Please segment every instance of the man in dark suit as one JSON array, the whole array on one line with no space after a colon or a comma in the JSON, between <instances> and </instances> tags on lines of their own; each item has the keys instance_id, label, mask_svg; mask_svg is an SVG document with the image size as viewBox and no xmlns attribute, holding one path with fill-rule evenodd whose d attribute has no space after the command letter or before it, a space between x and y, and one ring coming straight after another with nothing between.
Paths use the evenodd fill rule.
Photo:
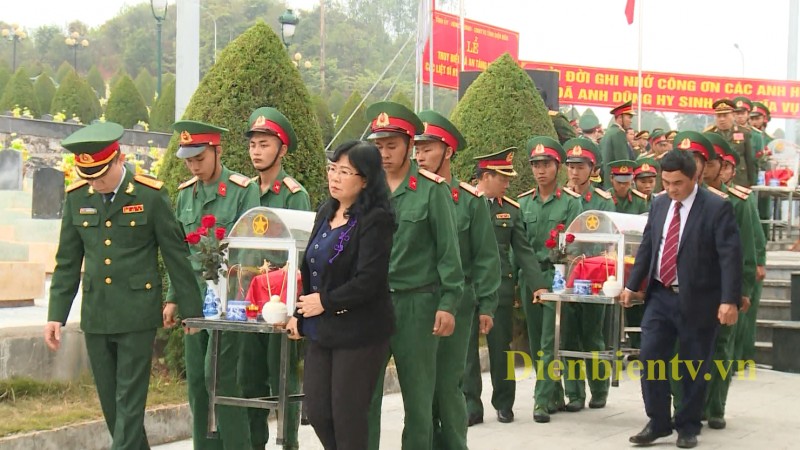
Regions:
<instances>
[{"instance_id":1,"label":"man in dark suit","mask_svg":"<svg viewBox=\"0 0 800 450\"><path fill-rule=\"evenodd\" d=\"M640 357L644 364L642 389L646 412L650 420L640 433L630 438L631 443L645 445L673 433L670 418L670 385L665 375L681 377L685 401L676 413L674 426L678 433L677 447L692 449L697 443L708 373L716 333L720 323L727 325L736 323L741 295L742 259L738 229L730 203L698 186L696 165L691 152L674 149L662 158L662 178L666 195L656 197L653 201L635 263L620 302L627 307L643 282L647 282ZM710 145L700 133L686 132L678 135L675 140L681 148ZM676 343L679 344L679 365L670 363Z\"/></svg>"}]
</instances>

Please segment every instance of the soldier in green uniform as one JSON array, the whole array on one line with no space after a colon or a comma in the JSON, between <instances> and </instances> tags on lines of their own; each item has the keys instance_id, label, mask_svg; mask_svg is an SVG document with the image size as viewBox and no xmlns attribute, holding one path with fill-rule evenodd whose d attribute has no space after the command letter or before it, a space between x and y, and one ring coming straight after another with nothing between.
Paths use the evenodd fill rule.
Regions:
<instances>
[{"instance_id":1,"label":"soldier in green uniform","mask_svg":"<svg viewBox=\"0 0 800 450\"><path fill-rule=\"evenodd\" d=\"M432 408L436 383L437 351L440 339L453 333L464 286L455 222L455 210L450 190L442 177L416 166L410 159L412 140L423 128L423 124L415 114L402 105L391 102L378 102L367 108L367 116L371 121L372 134L368 138L374 141L381 153L397 219L389 270L390 290L395 311L397 331L390 341L390 353L394 358L404 403L405 423L401 447L406 450L431 449L433 435ZM383 377L378 382L370 408L370 449L378 449L380 441L380 416L383 393Z\"/></svg>"},{"instance_id":2,"label":"soldier in green uniform","mask_svg":"<svg viewBox=\"0 0 800 450\"><path fill-rule=\"evenodd\" d=\"M750 132L750 141L754 159L758 165L760 156L762 155L766 145L764 141L764 133L759 129L752 127L749 122L750 115L753 108L753 102L745 97L737 97L732 100L735 106L734 113L734 118L736 125ZM759 166L758 170L765 170L764 167Z\"/></svg>"},{"instance_id":3,"label":"soldier in green uniform","mask_svg":"<svg viewBox=\"0 0 800 450\"><path fill-rule=\"evenodd\" d=\"M287 118L274 107L262 107L252 112L248 124L249 154L254 167L259 175L250 181L260 188L260 206L307 211L311 210L310 199L304 187L286 173L282 165L283 158L297 148L297 137ZM245 397L250 398L277 396L280 377L281 334L243 333L240 338L242 342L238 371L238 379ZM248 411L253 449L263 449L270 438L267 420L269 410L251 407ZM287 406L284 448L298 448L299 404L292 402ZM289 340L287 392L293 394L299 392L298 359L297 341Z\"/></svg>"},{"instance_id":4,"label":"soldier in green uniform","mask_svg":"<svg viewBox=\"0 0 800 450\"><path fill-rule=\"evenodd\" d=\"M620 160L609 164L610 173L612 178L612 184L613 188L611 192L613 201L615 204L617 212L629 214L642 214L648 212L647 196L641 192L632 188L633 177L636 166L635 161L625 160Z\"/></svg>"},{"instance_id":5,"label":"soldier in green uniform","mask_svg":"<svg viewBox=\"0 0 800 450\"><path fill-rule=\"evenodd\" d=\"M577 137L580 133L580 128L578 124L581 115L573 105L568 110L563 113L568 120L570 125L573 129Z\"/></svg>"},{"instance_id":6,"label":"soldier in green uniform","mask_svg":"<svg viewBox=\"0 0 800 450\"><path fill-rule=\"evenodd\" d=\"M582 212L579 195L571 191L561 189L557 185L557 175L559 167L566 159L565 152L558 142L546 136L537 136L528 141L527 146L532 171L538 187L518 196L528 240L543 271L546 282L551 286L554 274L554 267L549 258L549 249L544 245L551 233L559 224L567 226ZM538 289L527 287L532 292L533 302L523 298L523 307L526 317L531 352L535 353L534 360L535 367L543 367L543 371L537 370L537 379L535 389L535 405L533 415L535 421L539 423L550 422L550 414L561 408L564 403L561 381L551 379L547 372L554 362L555 305L551 302L543 302L539 296L547 289Z\"/></svg>"},{"instance_id":7,"label":"soldier in green uniform","mask_svg":"<svg viewBox=\"0 0 800 450\"><path fill-rule=\"evenodd\" d=\"M513 409L516 387L516 381L508 376L508 354L512 340L515 285L514 265L520 267L525 283L534 290L546 289L550 284L544 280L539 264L527 240L518 204L505 195L511 179L517 175L513 167L513 154L516 148L511 147L504 150L476 158L477 191L488 199L495 240L499 249L501 282L498 294L498 303L491 330L487 333L484 315L480 307L473 314L472 327L464 386L470 425L483 422L483 406L481 400L482 383L478 350L478 334L485 334L489 353L489 367L493 390L491 402L501 423L509 423L514 419Z\"/></svg>"},{"instance_id":8,"label":"soldier in green uniform","mask_svg":"<svg viewBox=\"0 0 800 450\"><path fill-rule=\"evenodd\" d=\"M184 120L174 123L173 128L179 135L179 148L176 156L183 160L193 177L180 185L177 200L176 213L185 233L193 232L200 226L202 216L215 215L218 226L229 230L244 212L258 205L258 188L245 176L231 171L221 164L221 134L228 130L196 121ZM211 371L209 355L210 335L206 330L184 338L189 403L193 418L193 438L195 450L216 449L239 450L252 448L246 409L232 406L216 406L219 439L207 439L209 405L208 386ZM217 395L241 397L243 392L237 381L237 361L241 342L239 333L222 332L219 344L219 360L217 370ZM168 301L181 295L171 285L167 295ZM199 272L199 265L194 267ZM198 278L198 283L204 282Z\"/></svg>"},{"instance_id":9,"label":"soldier in green uniform","mask_svg":"<svg viewBox=\"0 0 800 450\"><path fill-rule=\"evenodd\" d=\"M774 139L766 131L767 124L771 118L770 112L767 106L761 102L752 102L752 107L749 121L751 128L759 130L763 133L763 141L765 147Z\"/></svg>"},{"instance_id":10,"label":"soldier in green uniform","mask_svg":"<svg viewBox=\"0 0 800 450\"><path fill-rule=\"evenodd\" d=\"M642 154L649 152L651 150L649 144L650 137L651 135L650 131L646 130L642 130L636 134L635 138L638 142L638 145L640 150L635 156L637 157Z\"/></svg>"},{"instance_id":11,"label":"soldier in green uniform","mask_svg":"<svg viewBox=\"0 0 800 450\"><path fill-rule=\"evenodd\" d=\"M610 168L609 164L619 160L629 160L631 156L626 137L626 131L631 125L632 119L634 114L631 101L629 101L611 110L611 114L615 117L613 122L599 143L600 147L601 158L604 164L603 173L604 187L610 190L611 184Z\"/></svg>"},{"instance_id":12,"label":"soldier in green uniform","mask_svg":"<svg viewBox=\"0 0 800 450\"><path fill-rule=\"evenodd\" d=\"M112 450L134 450L149 449L144 427L145 404L149 384L153 344L157 328L174 326L178 305L183 318L202 316L200 292L188 259L189 251L180 227L174 217L167 193L162 188L163 182L135 174L125 168L118 141L125 131L118 123L106 122L87 126L67 137L60 144L75 155L76 171L81 179L67 187L55 267L52 279L45 336L46 343L53 352L60 347L61 327L65 324L81 280L81 269L84 264L81 326L100 403L112 441ZM174 285L184 293L182 297L162 307L162 287L157 258L159 250Z\"/></svg>"},{"instance_id":13,"label":"soldier in green uniform","mask_svg":"<svg viewBox=\"0 0 800 450\"><path fill-rule=\"evenodd\" d=\"M752 149L750 135L750 131L736 124L733 118L733 113L735 109L735 105L731 100L725 99L721 99L714 102L712 106L715 112L715 124L704 131L710 131L720 134L731 146L733 150L737 152L743 164L737 167L737 173L734 180L738 184L748 187L755 184L758 170L755 158L755 153Z\"/></svg>"},{"instance_id":14,"label":"soldier in green uniform","mask_svg":"<svg viewBox=\"0 0 800 450\"><path fill-rule=\"evenodd\" d=\"M653 158L641 158L636 161L636 165L634 171L634 181L635 189L645 195L645 200L649 208L650 203L659 177L658 170L658 162Z\"/></svg>"},{"instance_id":15,"label":"soldier in green uniform","mask_svg":"<svg viewBox=\"0 0 800 450\"><path fill-rule=\"evenodd\" d=\"M593 186L589 178L592 171L601 164L599 148L590 140L583 138L577 138L566 142L565 146L568 182L564 190L577 193L581 197L582 210L615 211L615 206L609 193ZM605 340L603 336L604 305L575 303L562 305L563 314L562 325L564 336L564 348L581 351L605 351ZM592 396L589 404L590 408L600 408L606 405L608 390L608 374L594 372L592 362L582 362L581 374L586 375ZM569 401L566 406L566 412L576 412L582 410L585 406L586 395L584 378L578 374L571 374L564 382L566 395Z\"/></svg>"},{"instance_id":16,"label":"soldier in green uniform","mask_svg":"<svg viewBox=\"0 0 800 450\"><path fill-rule=\"evenodd\" d=\"M569 119L564 114L557 111L549 111L549 116L553 124L557 134L559 142L562 144L568 140L577 137L574 126L570 124Z\"/></svg>"},{"instance_id":17,"label":"soldier in green uniform","mask_svg":"<svg viewBox=\"0 0 800 450\"><path fill-rule=\"evenodd\" d=\"M580 119L578 123L581 130L581 136L591 140L593 143L598 144L603 136L603 132L602 127L597 117L593 114L584 114Z\"/></svg>"},{"instance_id":18,"label":"soldier in green uniform","mask_svg":"<svg viewBox=\"0 0 800 450\"><path fill-rule=\"evenodd\" d=\"M665 138L669 146L667 149L667 151L673 148L674 146L674 142L676 134L677 136L678 131L674 130L667 130L669 131L665 131Z\"/></svg>"},{"instance_id":19,"label":"soldier in green uniform","mask_svg":"<svg viewBox=\"0 0 800 450\"><path fill-rule=\"evenodd\" d=\"M467 449L466 437L468 422L468 414L462 385L474 314L477 307L481 332L488 333L493 325L493 318L497 303L497 292L500 285L500 261L496 242L493 237L488 203L474 187L457 179L451 172L451 161L466 144L462 135L450 121L436 112L428 110L417 114L425 129L415 137L415 158L419 167L443 177L449 187L452 200L455 205L456 223L462 268L465 277L463 294L455 316L455 329L452 335L441 339L438 348L433 416L434 422L434 449Z\"/></svg>"}]
</instances>

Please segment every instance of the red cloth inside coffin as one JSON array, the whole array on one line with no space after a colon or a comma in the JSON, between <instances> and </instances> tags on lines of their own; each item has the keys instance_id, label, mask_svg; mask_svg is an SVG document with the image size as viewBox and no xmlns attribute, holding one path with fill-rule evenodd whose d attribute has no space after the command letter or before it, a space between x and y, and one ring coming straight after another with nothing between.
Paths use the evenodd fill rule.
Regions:
<instances>
[{"instance_id":1,"label":"red cloth inside coffin","mask_svg":"<svg viewBox=\"0 0 800 450\"><path fill-rule=\"evenodd\" d=\"M786 168L781 168L768 171L765 174L765 179L768 186L771 180L776 178L779 182L779 186L786 186L788 181L794 176L794 172L790 169Z\"/></svg>"},{"instance_id":2,"label":"red cloth inside coffin","mask_svg":"<svg viewBox=\"0 0 800 450\"><path fill-rule=\"evenodd\" d=\"M616 276L616 260L603 256L596 256L577 260L574 264L567 281L567 287L573 287L574 280L589 280L593 283L603 283L607 280L608 276ZM624 274L627 280L633 265L626 262Z\"/></svg>"},{"instance_id":3,"label":"red cloth inside coffin","mask_svg":"<svg viewBox=\"0 0 800 450\"><path fill-rule=\"evenodd\" d=\"M281 269L272 271L267 274L261 274L254 277L251 282L246 296L246 300L259 306L259 312L264 304L269 301L271 295L279 295L282 303L286 303L288 290L285 285L286 271ZM297 294L302 292L301 276L299 270L297 273Z\"/></svg>"}]
</instances>

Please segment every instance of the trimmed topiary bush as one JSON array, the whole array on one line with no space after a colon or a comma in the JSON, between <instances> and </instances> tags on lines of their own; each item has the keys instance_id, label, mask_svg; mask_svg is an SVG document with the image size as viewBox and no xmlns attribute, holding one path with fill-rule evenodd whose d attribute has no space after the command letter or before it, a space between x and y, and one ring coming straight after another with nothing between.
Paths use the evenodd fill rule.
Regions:
<instances>
[{"instance_id":1,"label":"trimmed topiary bush","mask_svg":"<svg viewBox=\"0 0 800 450\"><path fill-rule=\"evenodd\" d=\"M156 89L156 80L146 68L142 68L137 75L134 84L144 100L145 104L148 106L152 106L155 97Z\"/></svg>"},{"instance_id":2,"label":"trimmed topiary bush","mask_svg":"<svg viewBox=\"0 0 800 450\"><path fill-rule=\"evenodd\" d=\"M334 128L334 136L339 132L338 136L330 147L331 150L335 149L340 144L350 140L361 138L369 122L366 117L366 103L361 105L350 121L344 125L346 121L362 100L361 94L357 91L353 92L342 107L337 116ZM343 126L345 128L339 133Z\"/></svg>"},{"instance_id":3,"label":"trimmed topiary bush","mask_svg":"<svg viewBox=\"0 0 800 450\"><path fill-rule=\"evenodd\" d=\"M548 110L527 73L506 53L493 62L472 84L457 105L452 115L452 121L467 140L467 146L453 162L453 168L458 177L466 181L472 178L475 166L474 157L502 150L513 146L519 149L515 154L514 165L519 176L513 179L509 191L509 196L514 196L535 186L527 156L526 141L535 135L545 135L557 139L557 135L548 114Z\"/></svg>"},{"instance_id":4,"label":"trimmed topiary bush","mask_svg":"<svg viewBox=\"0 0 800 450\"><path fill-rule=\"evenodd\" d=\"M314 106L317 119L321 132L324 147L326 145L330 142L334 135L334 120L332 115L325 100L317 94L312 97L312 102Z\"/></svg>"},{"instance_id":5,"label":"trimmed topiary bush","mask_svg":"<svg viewBox=\"0 0 800 450\"><path fill-rule=\"evenodd\" d=\"M97 67L93 65L88 72L86 80L89 85L95 92L98 98L106 98L106 87L105 82L100 72Z\"/></svg>"},{"instance_id":6,"label":"trimmed topiary bush","mask_svg":"<svg viewBox=\"0 0 800 450\"><path fill-rule=\"evenodd\" d=\"M146 122L149 120L147 108L143 99L136 87L133 81L128 75L124 75L119 78L117 83L112 87L105 113L105 117L109 121L118 123L127 129L130 129L140 121Z\"/></svg>"},{"instance_id":7,"label":"trimmed topiary bush","mask_svg":"<svg viewBox=\"0 0 800 450\"><path fill-rule=\"evenodd\" d=\"M64 61L57 70L55 78L60 85L64 78L69 72L74 71L74 69L71 64L66 61Z\"/></svg>"},{"instance_id":8,"label":"trimmed topiary bush","mask_svg":"<svg viewBox=\"0 0 800 450\"><path fill-rule=\"evenodd\" d=\"M10 71L6 68L4 64L0 64L0 94L3 92L6 85L9 81L11 77L11 75Z\"/></svg>"},{"instance_id":9,"label":"trimmed topiary bush","mask_svg":"<svg viewBox=\"0 0 800 450\"><path fill-rule=\"evenodd\" d=\"M247 120L252 111L262 106L272 106L281 111L290 121L298 137L298 148L284 159L284 165L287 171L307 188L314 206L319 203L326 191L324 168L325 161L320 131L308 91L302 81L299 73L290 60L282 42L269 26L260 21L227 45L219 55L217 63L211 67L198 86L184 114L185 119L199 120L227 128L229 132L223 135L222 144L224 151L222 161L229 169L251 176L255 175L248 153L248 142L243 135L247 128ZM177 185L191 177L183 162L175 156L178 145L177 136L173 136L160 169L170 193L175 196Z\"/></svg>"},{"instance_id":10,"label":"trimmed topiary bush","mask_svg":"<svg viewBox=\"0 0 800 450\"><path fill-rule=\"evenodd\" d=\"M33 85L34 93L41 109L39 114L43 114L49 111L49 106L51 104L56 92L56 87L51 77L47 73L42 73L37 78Z\"/></svg>"},{"instance_id":11,"label":"trimmed topiary bush","mask_svg":"<svg viewBox=\"0 0 800 450\"><path fill-rule=\"evenodd\" d=\"M150 131L171 132L171 126L175 121L175 104L176 82L174 77L162 86L162 94L155 102L151 110L150 119Z\"/></svg>"},{"instance_id":12,"label":"trimmed topiary bush","mask_svg":"<svg viewBox=\"0 0 800 450\"><path fill-rule=\"evenodd\" d=\"M20 67L14 74L6 85L0 98L0 111L12 110L15 106L19 106L21 109L28 108L34 117L38 117L40 113L40 108L37 98L34 93L33 85L25 69Z\"/></svg>"},{"instance_id":13,"label":"trimmed topiary bush","mask_svg":"<svg viewBox=\"0 0 800 450\"><path fill-rule=\"evenodd\" d=\"M87 124L100 117L102 111L98 99L86 81L81 78L73 71L69 71L63 78L56 91L50 110L53 115L63 111L68 120L74 115L80 118L81 122Z\"/></svg>"}]
</instances>

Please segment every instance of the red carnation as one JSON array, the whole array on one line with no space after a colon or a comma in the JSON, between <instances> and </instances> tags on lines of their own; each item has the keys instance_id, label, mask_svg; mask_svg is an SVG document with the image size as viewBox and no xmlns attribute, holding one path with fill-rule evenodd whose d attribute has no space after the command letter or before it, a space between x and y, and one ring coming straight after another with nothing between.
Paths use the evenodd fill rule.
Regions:
<instances>
[{"instance_id":1,"label":"red carnation","mask_svg":"<svg viewBox=\"0 0 800 450\"><path fill-rule=\"evenodd\" d=\"M550 238L552 239L547 239L545 243L546 248L551 249L555 248L557 246L557 242L554 239Z\"/></svg>"},{"instance_id":2,"label":"red carnation","mask_svg":"<svg viewBox=\"0 0 800 450\"><path fill-rule=\"evenodd\" d=\"M226 231L225 228L219 227L215 229L215 235L216 239L220 240L224 238L225 236Z\"/></svg>"},{"instance_id":3,"label":"red carnation","mask_svg":"<svg viewBox=\"0 0 800 450\"><path fill-rule=\"evenodd\" d=\"M201 226L196 231L196 233L200 236L208 236L208 228Z\"/></svg>"},{"instance_id":4,"label":"red carnation","mask_svg":"<svg viewBox=\"0 0 800 450\"><path fill-rule=\"evenodd\" d=\"M563 224L558 224L556 228L559 232L564 231L565 229L565 225Z\"/></svg>"},{"instance_id":5,"label":"red carnation","mask_svg":"<svg viewBox=\"0 0 800 450\"><path fill-rule=\"evenodd\" d=\"M575 235L570 233L569 233L567 235L566 233L565 239L567 243L571 243L574 242L575 238Z\"/></svg>"},{"instance_id":6,"label":"red carnation","mask_svg":"<svg viewBox=\"0 0 800 450\"><path fill-rule=\"evenodd\" d=\"M554 239L557 238L558 234L558 230L554 229L550 231L550 238Z\"/></svg>"},{"instance_id":7,"label":"red carnation","mask_svg":"<svg viewBox=\"0 0 800 450\"><path fill-rule=\"evenodd\" d=\"M201 218L201 223L202 227L204 227L208 229L213 228L216 224L216 219L214 215L206 215Z\"/></svg>"},{"instance_id":8,"label":"red carnation","mask_svg":"<svg viewBox=\"0 0 800 450\"><path fill-rule=\"evenodd\" d=\"M201 239L201 236L196 232L190 232L190 233L186 235L185 241L191 245L195 245L199 243Z\"/></svg>"}]
</instances>

